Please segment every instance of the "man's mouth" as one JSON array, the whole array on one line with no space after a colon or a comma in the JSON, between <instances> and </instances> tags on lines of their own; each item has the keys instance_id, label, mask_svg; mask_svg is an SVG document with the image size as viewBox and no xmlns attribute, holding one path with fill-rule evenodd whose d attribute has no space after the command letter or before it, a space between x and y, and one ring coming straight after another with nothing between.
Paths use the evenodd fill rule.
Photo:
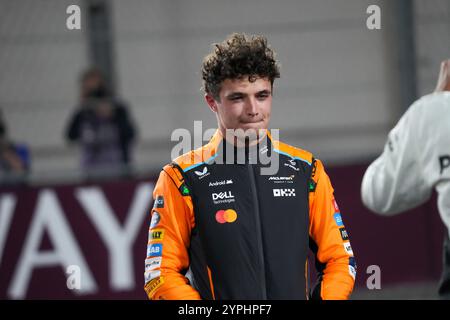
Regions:
<instances>
[{"instance_id":1,"label":"man's mouth","mask_svg":"<svg viewBox=\"0 0 450 320\"><path fill-rule=\"evenodd\" d=\"M261 118L260 120L254 121L241 121L242 124L251 124L258 123L263 121Z\"/></svg>"}]
</instances>

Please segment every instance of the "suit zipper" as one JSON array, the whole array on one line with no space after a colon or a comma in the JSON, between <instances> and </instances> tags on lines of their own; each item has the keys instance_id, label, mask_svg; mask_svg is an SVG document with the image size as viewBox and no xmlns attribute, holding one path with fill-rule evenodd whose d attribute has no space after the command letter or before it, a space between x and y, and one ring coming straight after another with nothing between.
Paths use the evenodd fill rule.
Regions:
<instances>
[{"instance_id":1,"label":"suit zipper","mask_svg":"<svg viewBox=\"0 0 450 320\"><path fill-rule=\"evenodd\" d=\"M261 266L261 270L262 270L261 274L260 279L262 286L262 299L267 301L267 293L266 284L265 271L264 254L263 243L262 230L258 198L257 193L255 178L255 174L253 168L251 164L247 164L248 169L250 178L250 184L252 192L253 200L255 208L256 218L256 225L258 237L258 250Z\"/></svg>"}]
</instances>

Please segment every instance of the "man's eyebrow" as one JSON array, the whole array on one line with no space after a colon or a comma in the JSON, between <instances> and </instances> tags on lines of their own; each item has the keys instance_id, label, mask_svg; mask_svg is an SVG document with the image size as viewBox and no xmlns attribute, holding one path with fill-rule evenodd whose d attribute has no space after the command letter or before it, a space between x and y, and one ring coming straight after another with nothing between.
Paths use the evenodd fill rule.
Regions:
<instances>
[{"instance_id":1,"label":"man's eyebrow","mask_svg":"<svg viewBox=\"0 0 450 320\"><path fill-rule=\"evenodd\" d=\"M232 98L237 97L244 96L247 94L240 92L233 92L231 93L227 95L226 94L226 98Z\"/></svg>"},{"instance_id":2,"label":"man's eyebrow","mask_svg":"<svg viewBox=\"0 0 450 320\"><path fill-rule=\"evenodd\" d=\"M226 98L231 98L239 96L245 96L248 94L241 92L233 92L227 95L226 94ZM265 94L270 94L271 92L272 91L268 89L264 89L255 93L256 95Z\"/></svg>"}]
</instances>

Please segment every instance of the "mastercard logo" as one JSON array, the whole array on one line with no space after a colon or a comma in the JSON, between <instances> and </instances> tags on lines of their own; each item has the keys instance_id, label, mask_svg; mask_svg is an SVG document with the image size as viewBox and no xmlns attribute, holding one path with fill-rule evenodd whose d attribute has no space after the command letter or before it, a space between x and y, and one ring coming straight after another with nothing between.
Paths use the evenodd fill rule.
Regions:
<instances>
[{"instance_id":1,"label":"mastercard logo","mask_svg":"<svg viewBox=\"0 0 450 320\"><path fill-rule=\"evenodd\" d=\"M232 209L227 209L229 210L220 210L216 212L216 220L217 222L222 224L227 223L232 223L236 221L237 219L237 215L236 211Z\"/></svg>"}]
</instances>

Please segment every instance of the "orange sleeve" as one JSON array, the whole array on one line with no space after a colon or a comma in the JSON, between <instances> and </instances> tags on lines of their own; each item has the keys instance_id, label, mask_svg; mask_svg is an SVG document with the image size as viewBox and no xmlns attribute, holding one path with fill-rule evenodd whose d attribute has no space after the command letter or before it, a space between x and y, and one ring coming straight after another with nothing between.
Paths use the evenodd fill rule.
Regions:
<instances>
[{"instance_id":1,"label":"orange sleeve","mask_svg":"<svg viewBox=\"0 0 450 320\"><path fill-rule=\"evenodd\" d=\"M340 211L334 197L334 191L329 178L325 171L322 162L316 159L313 165L313 169L309 200L310 204L310 228L309 232L311 241L311 247L316 255L316 263L319 273L319 282L313 292L312 297L323 299L348 299L353 289L356 273L356 266L352 249L348 238L348 234L343 223Z\"/></svg>"},{"instance_id":2,"label":"orange sleeve","mask_svg":"<svg viewBox=\"0 0 450 320\"><path fill-rule=\"evenodd\" d=\"M184 275L189 266L189 259L188 250L190 243L190 235L195 223L194 219L192 202L189 191L177 169L168 164L161 172L153 193L155 201L151 214L151 220L149 230L149 238L145 263L145 290L149 299L180 300L195 300L200 299L199 293L189 284L189 280Z\"/></svg>"}]
</instances>

